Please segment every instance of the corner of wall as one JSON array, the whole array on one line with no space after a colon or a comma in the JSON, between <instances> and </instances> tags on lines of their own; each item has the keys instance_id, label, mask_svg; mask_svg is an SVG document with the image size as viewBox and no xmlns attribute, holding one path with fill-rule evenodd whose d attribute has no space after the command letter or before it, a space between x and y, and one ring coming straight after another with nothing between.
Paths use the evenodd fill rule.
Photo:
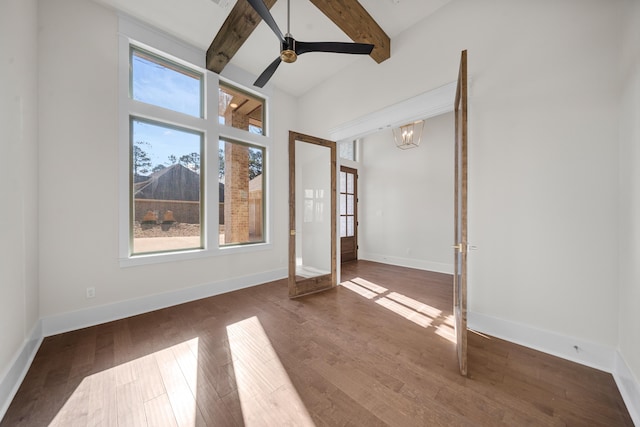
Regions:
<instances>
[{"instance_id":1,"label":"corner of wall","mask_svg":"<svg viewBox=\"0 0 640 427\"><path fill-rule=\"evenodd\" d=\"M27 373L43 339L42 328L42 322L37 320L36 324L18 352L13 359L4 375L0 378L0 421L3 418L11 402Z\"/></svg>"},{"instance_id":2,"label":"corner of wall","mask_svg":"<svg viewBox=\"0 0 640 427\"><path fill-rule=\"evenodd\" d=\"M618 350L615 355L613 371L613 376L620 392L627 407L627 409L635 425L640 426L640 383L634 376L626 362Z\"/></svg>"},{"instance_id":3,"label":"corner of wall","mask_svg":"<svg viewBox=\"0 0 640 427\"><path fill-rule=\"evenodd\" d=\"M611 347L584 341L574 338L512 322L479 313L468 312L468 328L477 331L580 364L611 373L633 421L636 425L640 426L640 383L635 377L620 352Z\"/></svg>"}]
</instances>

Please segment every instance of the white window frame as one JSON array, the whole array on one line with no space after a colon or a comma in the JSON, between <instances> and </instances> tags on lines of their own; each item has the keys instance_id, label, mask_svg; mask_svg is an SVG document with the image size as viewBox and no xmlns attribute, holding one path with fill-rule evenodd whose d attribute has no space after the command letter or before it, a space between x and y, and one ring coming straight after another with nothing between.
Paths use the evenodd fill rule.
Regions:
<instances>
[{"instance_id":1,"label":"white window frame","mask_svg":"<svg viewBox=\"0 0 640 427\"><path fill-rule=\"evenodd\" d=\"M270 154L273 145L269 125L269 93L248 89L251 79L248 74L229 66L228 76L222 78L228 83L265 100L265 126L267 136L255 134L218 123L218 87L220 76L205 69L205 51L197 49L125 15L120 15L119 20L119 67L118 71L119 85L118 102L119 130L118 134L119 146L118 200L119 210L119 262L122 267L177 261L238 253L266 250L272 248L270 223L271 205ZM201 224L204 228L203 249L195 249L134 255L131 251L130 221L131 217L130 160L130 120L132 116L203 133L204 139L201 157L203 162L204 186ZM218 141L222 137L266 148L263 162L266 177L264 201L264 242L252 244L246 243L235 246L219 247L218 210ZM203 74L203 118L195 117L153 105L133 100L130 95L130 46L136 47Z\"/></svg>"}]
</instances>

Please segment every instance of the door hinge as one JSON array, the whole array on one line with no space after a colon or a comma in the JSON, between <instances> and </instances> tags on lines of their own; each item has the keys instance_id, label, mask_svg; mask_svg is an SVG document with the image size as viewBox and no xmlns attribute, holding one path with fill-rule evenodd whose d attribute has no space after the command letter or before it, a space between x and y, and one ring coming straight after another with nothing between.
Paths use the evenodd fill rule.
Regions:
<instances>
[{"instance_id":1,"label":"door hinge","mask_svg":"<svg viewBox=\"0 0 640 427\"><path fill-rule=\"evenodd\" d=\"M467 252L470 250L477 250L478 248L477 246L468 244L469 243L459 243L455 245L452 245L452 248L456 250L461 253L464 251Z\"/></svg>"}]
</instances>

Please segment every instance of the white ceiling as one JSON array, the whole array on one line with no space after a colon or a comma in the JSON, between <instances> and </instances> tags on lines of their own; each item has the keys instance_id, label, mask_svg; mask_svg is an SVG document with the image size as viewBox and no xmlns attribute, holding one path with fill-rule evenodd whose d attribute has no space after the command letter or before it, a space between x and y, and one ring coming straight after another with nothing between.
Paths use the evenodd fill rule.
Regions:
<instances>
[{"instance_id":1,"label":"white ceiling","mask_svg":"<svg viewBox=\"0 0 640 427\"><path fill-rule=\"evenodd\" d=\"M124 12L167 32L197 47L206 50L236 2L246 0L220 0L220 5L211 0L94 0L100 3ZM366 61L374 68L377 64L370 56L324 53L311 53L300 56L294 64L282 63L269 82L295 96L299 96L356 61ZM359 0L363 6L391 38L391 56L394 49L394 37L434 12L451 0ZM297 41L351 41L344 33L308 0L291 0L291 33ZM279 42L268 26L263 21L229 62L257 76L279 55ZM271 11L282 32L286 33L286 0L276 1Z\"/></svg>"}]
</instances>

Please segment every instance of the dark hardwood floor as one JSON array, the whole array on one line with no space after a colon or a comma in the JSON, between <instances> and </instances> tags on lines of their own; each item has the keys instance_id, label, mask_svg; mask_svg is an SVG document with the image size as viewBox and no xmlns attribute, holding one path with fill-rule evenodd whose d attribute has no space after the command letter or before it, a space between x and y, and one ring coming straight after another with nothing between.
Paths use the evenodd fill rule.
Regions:
<instances>
[{"instance_id":1,"label":"dark hardwood floor","mask_svg":"<svg viewBox=\"0 0 640 427\"><path fill-rule=\"evenodd\" d=\"M469 377L458 376L451 316L452 296L451 276L361 261L342 265L343 285L334 290L289 301L286 281L274 282L44 339L23 383L0 426L205 426L314 425L321 426L634 426L611 375L491 337L469 332Z\"/></svg>"}]
</instances>

